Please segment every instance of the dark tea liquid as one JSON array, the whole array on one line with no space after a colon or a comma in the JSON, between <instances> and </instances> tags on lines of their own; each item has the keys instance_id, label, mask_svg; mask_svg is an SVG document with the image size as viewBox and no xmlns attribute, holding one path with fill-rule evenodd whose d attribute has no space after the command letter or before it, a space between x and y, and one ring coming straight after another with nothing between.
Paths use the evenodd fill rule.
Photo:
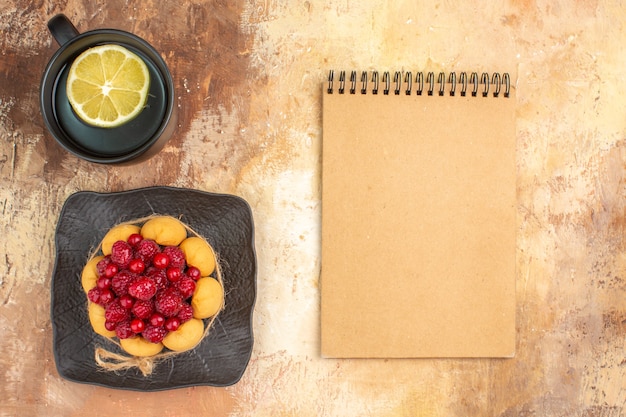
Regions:
<instances>
[{"instance_id":1,"label":"dark tea liquid","mask_svg":"<svg viewBox=\"0 0 626 417\"><path fill-rule=\"evenodd\" d=\"M154 136L164 121L168 99L163 77L152 61L141 52L128 45L120 44L142 58L148 67L150 78L150 86L146 106L136 118L118 127L110 128L102 128L86 124L74 112L67 97L66 88L67 80L71 62L64 66L57 77L53 93L56 108L55 115L57 122L68 138L78 147L83 149L89 153L101 156L114 156L121 155L134 150L141 146Z\"/></svg>"}]
</instances>

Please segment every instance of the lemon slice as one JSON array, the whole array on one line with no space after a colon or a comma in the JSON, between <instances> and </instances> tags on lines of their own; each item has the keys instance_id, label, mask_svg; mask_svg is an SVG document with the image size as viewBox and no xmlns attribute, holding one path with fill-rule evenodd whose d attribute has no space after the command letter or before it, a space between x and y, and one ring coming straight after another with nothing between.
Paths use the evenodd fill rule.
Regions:
<instances>
[{"instance_id":1,"label":"lemon slice","mask_svg":"<svg viewBox=\"0 0 626 417\"><path fill-rule=\"evenodd\" d=\"M89 124L100 127L108 128L120 126L136 117L143 109L147 100L150 83L150 76L145 62L135 54L124 47L114 44L105 44L88 49L79 55L72 64L69 71L67 85L67 96L73 109L80 119Z\"/></svg>"}]
</instances>

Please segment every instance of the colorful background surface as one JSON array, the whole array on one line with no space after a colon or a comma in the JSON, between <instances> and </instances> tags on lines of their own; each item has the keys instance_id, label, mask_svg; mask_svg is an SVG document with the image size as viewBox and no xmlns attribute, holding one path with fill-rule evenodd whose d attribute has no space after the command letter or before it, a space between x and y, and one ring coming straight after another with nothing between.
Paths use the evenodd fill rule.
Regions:
<instances>
[{"instance_id":1,"label":"colorful background surface","mask_svg":"<svg viewBox=\"0 0 626 417\"><path fill-rule=\"evenodd\" d=\"M0 298L0 416L163 415L262 416L620 416L626 414L626 259L625 224L626 90L626 10L619 1L399 1L378 4L345 0L273 1L107 1L105 6L82 0L52 1L0 0ZM321 85L330 69L385 70L510 71L517 86L518 249L516 358L508 360L333 360L319 358ZM55 228L61 206L69 195L79 190L117 191L153 185L170 185L240 195L250 203L256 223L257 281L258 293L254 318L255 346L248 369L238 384L225 388L198 387L154 393L129 392L73 383L59 378L54 365L49 304ZM175 80L179 116L177 132L164 150L153 159L132 167L100 166L81 161L60 149L45 130L38 105L40 76L57 47L45 24L55 13L65 13L81 31L109 27L131 31L151 42L165 57Z\"/></svg>"}]
</instances>

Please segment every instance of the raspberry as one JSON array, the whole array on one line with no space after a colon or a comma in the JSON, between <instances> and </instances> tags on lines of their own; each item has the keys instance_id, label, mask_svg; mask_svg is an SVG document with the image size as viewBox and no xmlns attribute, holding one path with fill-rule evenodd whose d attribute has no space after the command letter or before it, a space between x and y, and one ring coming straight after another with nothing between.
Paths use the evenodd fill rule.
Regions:
<instances>
[{"instance_id":1,"label":"raspberry","mask_svg":"<svg viewBox=\"0 0 626 417\"><path fill-rule=\"evenodd\" d=\"M186 299L192 296L195 290L196 286L196 282L192 279L184 275L181 280L176 283L176 287L184 299Z\"/></svg>"},{"instance_id":2,"label":"raspberry","mask_svg":"<svg viewBox=\"0 0 626 417\"><path fill-rule=\"evenodd\" d=\"M160 343L163 339L167 333L167 330L163 327L159 327L148 324L142 333L142 336L147 340L153 343Z\"/></svg>"},{"instance_id":3,"label":"raspberry","mask_svg":"<svg viewBox=\"0 0 626 417\"><path fill-rule=\"evenodd\" d=\"M126 268L131 260L133 254L132 247L126 242L121 240L114 243L111 250L111 260L121 268Z\"/></svg>"},{"instance_id":4,"label":"raspberry","mask_svg":"<svg viewBox=\"0 0 626 417\"><path fill-rule=\"evenodd\" d=\"M147 267L150 262L151 262L153 257L158 253L159 253L160 249L159 245L154 241L149 239L145 239L140 242L137 245L135 253L136 257L144 261Z\"/></svg>"},{"instance_id":5,"label":"raspberry","mask_svg":"<svg viewBox=\"0 0 626 417\"><path fill-rule=\"evenodd\" d=\"M147 319L153 314L154 310L154 303L150 300L137 300L130 311L137 317L141 319Z\"/></svg>"},{"instance_id":6,"label":"raspberry","mask_svg":"<svg viewBox=\"0 0 626 417\"><path fill-rule=\"evenodd\" d=\"M128 288L128 293L139 300L149 300L156 294L157 290L156 284L149 278L143 276L132 282Z\"/></svg>"},{"instance_id":7,"label":"raspberry","mask_svg":"<svg viewBox=\"0 0 626 417\"><path fill-rule=\"evenodd\" d=\"M108 265L112 263L110 255L107 255L101 260L97 263L96 267L98 275L99 276L105 276L106 274L106 269Z\"/></svg>"},{"instance_id":8,"label":"raspberry","mask_svg":"<svg viewBox=\"0 0 626 417\"><path fill-rule=\"evenodd\" d=\"M127 294L129 287L133 281L137 279L137 276L129 271L123 270L114 276L111 283L111 287L114 292L119 296Z\"/></svg>"},{"instance_id":9,"label":"raspberry","mask_svg":"<svg viewBox=\"0 0 626 417\"><path fill-rule=\"evenodd\" d=\"M128 319L130 317L129 310L125 309L120 303L119 299L115 299L105 307L105 320L115 323L118 323Z\"/></svg>"},{"instance_id":10,"label":"raspberry","mask_svg":"<svg viewBox=\"0 0 626 417\"><path fill-rule=\"evenodd\" d=\"M89 290L87 295L89 300L94 303L99 303L100 295L101 293L101 289L96 286Z\"/></svg>"},{"instance_id":11,"label":"raspberry","mask_svg":"<svg viewBox=\"0 0 626 417\"><path fill-rule=\"evenodd\" d=\"M166 271L155 267L151 267L146 271L145 276L153 280L156 285L158 292L166 288L168 284L168 281L166 275Z\"/></svg>"},{"instance_id":12,"label":"raspberry","mask_svg":"<svg viewBox=\"0 0 626 417\"><path fill-rule=\"evenodd\" d=\"M176 330L195 316L190 301L197 287L197 281L201 276L200 270L192 265L188 265L183 251L177 246L162 246L150 239L144 239L142 235L137 233L130 236L125 240L116 241L112 246L111 253L98 262L95 286L87 294L89 300L104 307L104 325L107 330L114 331L120 340L141 335L147 340L153 343L160 343L168 333Z\"/></svg>"},{"instance_id":13,"label":"raspberry","mask_svg":"<svg viewBox=\"0 0 626 417\"><path fill-rule=\"evenodd\" d=\"M182 307L183 299L179 292L172 288L170 288L163 291L157 295L155 302L155 307L156 311L162 314L167 317L171 317L177 315Z\"/></svg>"},{"instance_id":14,"label":"raspberry","mask_svg":"<svg viewBox=\"0 0 626 417\"><path fill-rule=\"evenodd\" d=\"M101 289L100 292L99 302L98 303L103 306L107 305L114 300L115 296L111 290L107 288L105 289Z\"/></svg>"},{"instance_id":15,"label":"raspberry","mask_svg":"<svg viewBox=\"0 0 626 417\"><path fill-rule=\"evenodd\" d=\"M183 305L180 310L177 316L180 321L181 324L185 322L190 320L193 316L193 309L191 305L187 303L183 303Z\"/></svg>"},{"instance_id":16,"label":"raspberry","mask_svg":"<svg viewBox=\"0 0 626 417\"><path fill-rule=\"evenodd\" d=\"M169 262L169 266L181 269L181 270L185 268L186 262L184 254L180 248L176 246L166 246L162 252L168 256L170 261Z\"/></svg>"},{"instance_id":17,"label":"raspberry","mask_svg":"<svg viewBox=\"0 0 626 417\"><path fill-rule=\"evenodd\" d=\"M105 306L111 302L115 298L113 293L110 289L106 288L102 289L96 286L89 290L87 295L89 300L94 303L98 304L102 306Z\"/></svg>"},{"instance_id":18,"label":"raspberry","mask_svg":"<svg viewBox=\"0 0 626 417\"><path fill-rule=\"evenodd\" d=\"M132 330L129 320L125 320L119 323L118 323L115 329L116 334L119 339L126 339L131 337L135 334Z\"/></svg>"}]
</instances>

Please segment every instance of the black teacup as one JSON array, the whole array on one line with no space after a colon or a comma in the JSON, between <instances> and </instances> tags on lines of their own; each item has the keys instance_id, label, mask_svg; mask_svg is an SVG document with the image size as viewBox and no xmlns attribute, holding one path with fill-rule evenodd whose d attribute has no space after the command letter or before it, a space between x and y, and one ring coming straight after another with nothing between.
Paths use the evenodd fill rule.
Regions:
<instances>
[{"instance_id":1,"label":"black teacup","mask_svg":"<svg viewBox=\"0 0 626 417\"><path fill-rule=\"evenodd\" d=\"M61 146L71 153L88 161L106 164L117 164L142 161L150 157L159 151L172 135L176 126L176 111L173 81L170 73L164 61L158 52L144 40L133 34L115 29L102 29L90 31L80 34L71 22L63 15L57 15L48 21L48 28L60 47L48 63L41 82L40 105L45 124L52 135ZM132 120L120 126L112 128L100 128L85 123L74 113L66 94L66 83L69 69L74 59L87 49L101 44L118 44L132 51L144 60L150 72L150 89L146 105L139 115Z\"/></svg>"}]
</instances>

